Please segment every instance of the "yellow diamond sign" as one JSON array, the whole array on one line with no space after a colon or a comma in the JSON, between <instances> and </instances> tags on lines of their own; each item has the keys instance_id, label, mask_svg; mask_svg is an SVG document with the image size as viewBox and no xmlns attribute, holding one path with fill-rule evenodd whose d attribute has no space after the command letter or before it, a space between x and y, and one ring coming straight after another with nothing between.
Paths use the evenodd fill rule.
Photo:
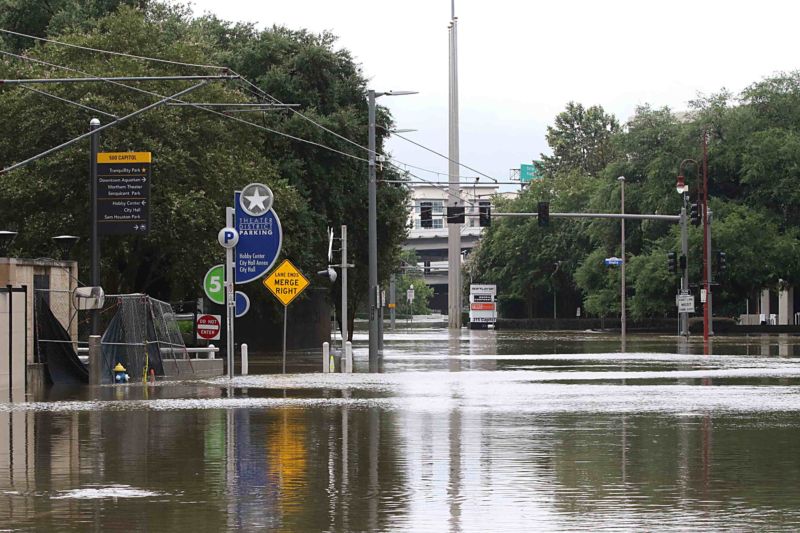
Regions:
<instances>
[{"instance_id":1,"label":"yellow diamond sign","mask_svg":"<svg viewBox=\"0 0 800 533\"><path fill-rule=\"evenodd\" d=\"M288 306L310 283L306 277L295 267L291 261L285 259L282 263L267 276L263 281L263 285L272 292L278 300L282 302L284 306Z\"/></svg>"}]
</instances>

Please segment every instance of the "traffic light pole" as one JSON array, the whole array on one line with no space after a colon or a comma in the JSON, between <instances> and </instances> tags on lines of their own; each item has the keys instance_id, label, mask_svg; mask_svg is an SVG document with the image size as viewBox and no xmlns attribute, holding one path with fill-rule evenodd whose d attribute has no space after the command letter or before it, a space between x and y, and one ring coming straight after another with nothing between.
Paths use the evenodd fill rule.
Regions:
<instances>
[{"instance_id":1,"label":"traffic light pole","mask_svg":"<svg viewBox=\"0 0 800 533\"><path fill-rule=\"evenodd\" d=\"M686 198L684 195L684 205L681 210L680 218L681 242L681 252L683 259L683 267L681 275L681 295L689 289L688 266L688 223L686 209ZM688 318L688 313L683 311L680 315L681 336L689 337Z\"/></svg>"}]
</instances>

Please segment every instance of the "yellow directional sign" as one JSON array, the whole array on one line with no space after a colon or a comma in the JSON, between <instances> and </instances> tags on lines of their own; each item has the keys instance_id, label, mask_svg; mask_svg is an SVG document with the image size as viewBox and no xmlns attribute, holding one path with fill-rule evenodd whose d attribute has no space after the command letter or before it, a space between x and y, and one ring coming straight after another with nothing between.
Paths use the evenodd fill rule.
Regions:
<instances>
[{"instance_id":1,"label":"yellow directional sign","mask_svg":"<svg viewBox=\"0 0 800 533\"><path fill-rule=\"evenodd\" d=\"M294 300L310 283L306 277L286 258L282 263L267 276L263 281L263 285L268 289L286 306Z\"/></svg>"}]
</instances>

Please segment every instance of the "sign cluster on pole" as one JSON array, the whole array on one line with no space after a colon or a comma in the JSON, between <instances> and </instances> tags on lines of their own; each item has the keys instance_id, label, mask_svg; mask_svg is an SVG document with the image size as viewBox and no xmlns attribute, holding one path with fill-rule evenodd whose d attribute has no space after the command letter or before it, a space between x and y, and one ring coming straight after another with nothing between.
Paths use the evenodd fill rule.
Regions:
<instances>
[{"instance_id":1,"label":"sign cluster on pole","mask_svg":"<svg viewBox=\"0 0 800 533\"><path fill-rule=\"evenodd\" d=\"M98 234L103 235L138 235L147 234L150 229L150 198L151 152L102 152L97 154L97 214Z\"/></svg>"}]
</instances>

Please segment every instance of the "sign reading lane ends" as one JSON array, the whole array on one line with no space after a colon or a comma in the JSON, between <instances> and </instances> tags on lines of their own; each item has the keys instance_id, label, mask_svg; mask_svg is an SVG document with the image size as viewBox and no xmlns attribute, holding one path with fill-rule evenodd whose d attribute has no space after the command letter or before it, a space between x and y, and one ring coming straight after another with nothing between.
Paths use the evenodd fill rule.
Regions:
<instances>
[{"instance_id":1,"label":"sign reading lane ends","mask_svg":"<svg viewBox=\"0 0 800 533\"><path fill-rule=\"evenodd\" d=\"M272 292L275 296L284 306L288 306L309 284L308 279L295 267L291 261L285 259L281 264L266 277L263 281L264 286Z\"/></svg>"},{"instance_id":2,"label":"sign reading lane ends","mask_svg":"<svg viewBox=\"0 0 800 533\"><path fill-rule=\"evenodd\" d=\"M102 235L147 234L150 229L150 190L151 152L102 152L97 154L97 216L98 232Z\"/></svg>"}]
</instances>

